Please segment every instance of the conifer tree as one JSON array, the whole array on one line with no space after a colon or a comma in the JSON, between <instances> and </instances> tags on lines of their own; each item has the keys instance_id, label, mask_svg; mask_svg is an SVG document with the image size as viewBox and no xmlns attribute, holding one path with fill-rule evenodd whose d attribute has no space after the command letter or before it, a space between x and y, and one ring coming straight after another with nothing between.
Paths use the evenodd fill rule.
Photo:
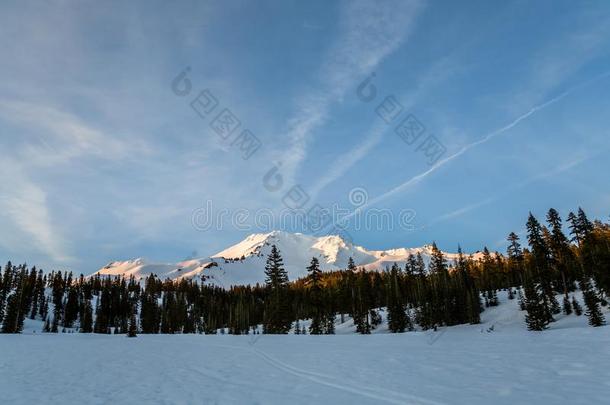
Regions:
<instances>
[{"instance_id":1,"label":"conifer tree","mask_svg":"<svg viewBox=\"0 0 610 405\"><path fill-rule=\"evenodd\" d=\"M571 302L575 315L580 316L582 315L583 311L581 306L575 298L576 297L572 296L572 302Z\"/></svg>"},{"instance_id":2,"label":"conifer tree","mask_svg":"<svg viewBox=\"0 0 610 405\"><path fill-rule=\"evenodd\" d=\"M583 240L590 236L594 230L594 225L590 222L585 213L583 209L579 206L577 217L577 222L580 233Z\"/></svg>"},{"instance_id":3,"label":"conifer tree","mask_svg":"<svg viewBox=\"0 0 610 405\"><path fill-rule=\"evenodd\" d=\"M459 310L463 311L458 322L467 322L471 324L480 324L480 315L481 309L480 294L468 269L468 263L463 254L461 246L458 246L458 257L456 263L456 268L457 274L461 283L461 292L457 293L463 295L457 301L456 305Z\"/></svg>"},{"instance_id":4,"label":"conifer tree","mask_svg":"<svg viewBox=\"0 0 610 405\"><path fill-rule=\"evenodd\" d=\"M338 301L337 297L338 289L333 286L324 286L326 287L321 289L320 294L322 297L323 318L324 328L324 334L335 334L335 322L336 306Z\"/></svg>"},{"instance_id":5,"label":"conifer tree","mask_svg":"<svg viewBox=\"0 0 610 405\"><path fill-rule=\"evenodd\" d=\"M521 289L519 289L518 292L518 301L519 307L521 311L525 311L526 309L525 302Z\"/></svg>"},{"instance_id":6,"label":"conifer tree","mask_svg":"<svg viewBox=\"0 0 610 405\"><path fill-rule=\"evenodd\" d=\"M108 317L106 312L104 308L106 305L101 304L102 298L103 300L107 293L106 288L102 293L102 297L98 298L96 302L95 318L94 329L94 333L104 334L109 333L110 329L108 321ZM52 323L55 324L55 317Z\"/></svg>"},{"instance_id":7,"label":"conifer tree","mask_svg":"<svg viewBox=\"0 0 610 405\"><path fill-rule=\"evenodd\" d=\"M569 301L568 292L573 284L573 276L571 271L573 266L573 257L568 238L565 235L562 230L562 221L560 215L555 209L551 208L548 212L547 217L547 221L551 229L550 243L551 259L552 264L561 277L561 283L565 299Z\"/></svg>"},{"instance_id":8,"label":"conifer tree","mask_svg":"<svg viewBox=\"0 0 610 405\"><path fill-rule=\"evenodd\" d=\"M583 296L586 308L585 314L587 315L589 321L589 325L596 327L601 326L605 324L605 319L601 311L599 298L594 290L588 281L584 280L581 283L581 288L583 292Z\"/></svg>"},{"instance_id":9,"label":"conifer tree","mask_svg":"<svg viewBox=\"0 0 610 405\"><path fill-rule=\"evenodd\" d=\"M345 313L350 313L353 317L355 301L355 286L353 281L355 277L354 274L356 267L353 259L349 256L347 267L345 273L346 276L341 278L341 281L337 288L340 318L341 323L345 323Z\"/></svg>"},{"instance_id":10,"label":"conifer tree","mask_svg":"<svg viewBox=\"0 0 610 405\"><path fill-rule=\"evenodd\" d=\"M352 272L356 271L356 266L352 257L351 256L348 258L348 262L347 269L348 271Z\"/></svg>"},{"instance_id":11,"label":"conifer tree","mask_svg":"<svg viewBox=\"0 0 610 405\"><path fill-rule=\"evenodd\" d=\"M572 237L571 241L576 243L579 247L582 239L582 235L577 216L572 212L570 212L567 219L570 224L569 226L570 232L570 234Z\"/></svg>"},{"instance_id":12,"label":"conifer tree","mask_svg":"<svg viewBox=\"0 0 610 405\"><path fill-rule=\"evenodd\" d=\"M519 236L515 233L511 232L507 238L509 245L507 249L508 261L508 265L511 276L511 280L513 284L518 285L523 285L523 263L524 265L523 251L521 247L520 240Z\"/></svg>"},{"instance_id":13,"label":"conifer tree","mask_svg":"<svg viewBox=\"0 0 610 405\"><path fill-rule=\"evenodd\" d=\"M327 313L325 317L325 328L324 333L328 335L333 334L335 334L335 318L333 313Z\"/></svg>"},{"instance_id":14,"label":"conifer tree","mask_svg":"<svg viewBox=\"0 0 610 405\"><path fill-rule=\"evenodd\" d=\"M321 287L320 283L321 275L321 271L319 267L319 262L317 258L313 257L307 269L308 275L308 283L311 300L312 310L312 321L309 328L309 333L315 335L322 334L323 330L324 316L322 308L321 295Z\"/></svg>"},{"instance_id":15,"label":"conifer tree","mask_svg":"<svg viewBox=\"0 0 610 405\"><path fill-rule=\"evenodd\" d=\"M159 298L158 281L153 274L146 279L144 290L141 295L140 320L141 333L147 334L159 332L160 319L161 319L159 307L157 303Z\"/></svg>"},{"instance_id":16,"label":"conifer tree","mask_svg":"<svg viewBox=\"0 0 610 405\"><path fill-rule=\"evenodd\" d=\"M424 276L425 274L426 268L424 260L422 255L421 252L417 252L415 262L414 273L420 276Z\"/></svg>"},{"instance_id":17,"label":"conifer tree","mask_svg":"<svg viewBox=\"0 0 610 405\"><path fill-rule=\"evenodd\" d=\"M45 295L44 285L43 274L42 270L39 270L36 280L32 295L32 301L30 313L30 319L35 319L40 312L42 318L44 319L41 312L42 305L41 305L45 298L44 293Z\"/></svg>"},{"instance_id":18,"label":"conifer tree","mask_svg":"<svg viewBox=\"0 0 610 405\"><path fill-rule=\"evenodd\" d=\"M93 319L92 308L91 304L89 300L84 300L83 304L83 308L81 312L80 329L80 333L93 333Z\"/></svg>"},{"instance_id":19,"label":"conifer tree","mask_svg":"<svg viewBox=\"0 0 610 405\"><path fill-rule=\"evenodd\" d=\"M398 265L394 263L390 271L388 279L387 292L388 302L387 306L388 328L391 333L401 333L405 331L408 325L405 305L404 304L402 295L400 290L399 271Z\"/></svg>"},{"instance_id":20,"label":"conifer tree","mask_svg":"<svg viewBox=\"0 0 610 405\"><path fill-rule=\"evenodd\" d=\"M550 315L546 307L543 299L538 292L531 278L526 276L524 285L525 299L525 308L527 312L526 317L526 322L528 330L535 331L541 331L547 328L551 320Z\"/></svg>"},{"instance_id":21,"label":"conifer tree","mask_svg":"<svg viewBox=\"0 0 610 405\"><path fill-rule=\"evenodd\" d=\"M288 305L288 291L287 287L288 281L288 276L283 266L283 261L280 253L276 246L272 245L271 251L268 257L265 268L266 282L268 290L268 298L265 309L264 332L272 334L285 334L290 330L292 322Z\"/></svg>"},{"instance_id":22,"label":"conifer tree","mask_svg":"<svg viewBox=\"0 0 610 405\"><path fill-rule=\"evenodd\" d=\"M519 242L520 238L515 232L511 232L507 238L509 245L507 249L508 257L513 260L518 262L523 259L523 253Z\"/></svg>"},{"instance_id":23,"label":"conifer tree","mask_svg":"<svg viewBox=\"0 0 610 405\"><path fill-rule=\"evenodd\" d=\"M450 302L449 279L448 268L446 260L442 252L433 241L429 266L430 279L432 291L429 310L428 314L431 315L430 322L431 327L435 328L444 324L453 323L450 321L451 315Z\"/></svg>"},{"instance_id":24,"label":"conifer tree","mask_svg":"<svg viewBox=\"0 0 610 405\"><path fill-rule=\"evenodd\" d=\"M299 320L297 319L295 323L294 330L294 334L299 335L301 332L301 326Z\"/></svg>"},{"instance_id":25,"label":"conifer tree","mask_svg":"<svg viewBox=\"0 0 610 405\"><path fill-rule=\"evenodd\" d=\"M540 287L542 297L547 311L551 314L561 312L559 304L556 300L552 283L552 279L550 263L550 252L543 236L543 232L540 224L536 218L530 212L526 226L528 233L528 242L531 248L531 253L532 259L531 263L533 267L532 276L535 275ZM553 321L552 315L550 315L550 320Z\"/></svg>"},{"instance_id":26,"label":"conifer tree","mask_svg":"<svg viewBox=\"0 0 610 405\"><path fill-rule=\"evenodd\" d=\"M356 275L356 284L355 289L353 318L357 333L364 334L371 334L371 326L369 309L370 307L370 285L368 276L365 272L361 272Z\"/></svg>"},{"instance_id":27,"label":"conifer tree","mask_svg":"<svg viewBox=\"0 0 610 405\"><path fill-rule=\"evenodd\" d=\"M566 315L570 315L572 312L572 306L568 297L564 296L563 301L563 313Z\"/></svg>"},{"instance_id":28,"label":"conifer tree","mask_svg":"<svg viewBox=\"0 0 610 405\"><path fill-rule=\"evenodd\" d=\"M46 319L48 314L48 308L49 310L48 304L48 300L43 294L40 299L40 305L39 310L40 318L42 319Z\"/></svg>"},{"instance_id":29,"label":"conifer tree","mask_svg":"<svg viewBox=\"0 0 610 405\"><path fill-rule=\"evenodd\" d=\"M441 250L437 246L435 242L433 242L432 245L430 261L430 273L439 274L446 273L448 269L446 260Z\"/></svg>"},{"instance_id":30,"label":"conifer tree","mask_svg":"<svg viewBox=\"0 0 610 405\"><path fill-rule=\"evenodd\" d=\"M268 256L265 268L266 282L267 286L273 289L280 289L286 286L288 282L288 276L283 266L283 260L279 251L276 246L277 245L272 245L270 254Z\"/></svg>"},{"instance_id":31,"label":"conifer tree","mask_svg":"<svg viewBox=\"0 0 610 405\"><path fill-rule=\"evenodd\" d=\"M132 338L137 336L136 331L137 333L137 323L135 314L135 310L130 316L129 325L127 337L128 337Z\"/></svg>"},{"instance_id":32,"label":"conifer tree","mask_svg":"<svg viewBox=\"0 0 610 405\"><path fill-rule=\"evenodd\" d=\"M46 333L50 333L51 332L51 328L50 323L48 317L45 317L44 324L42 332Z\"/></svg>"},{"instance_id":33,"label":"conifer tree","mask_svg":"<svg viewBox=\"0 0 610 405\"><path fill-rule=\"evenodd\" d=\"M59 331L59 321L57 317L53 316L53 322L52 320L51 325L50 332L53 333L58 333Z\"/></svg>"},{"instance_id":34,"label":"conifer tree","mask_svg":"<svg viewBox=\"0 0 610 405\"><path fill-rule=\"evenodd\" d=\"M63 322L63 326L67 328L71 328L73 324L76 320L78 316L79 305L78 296L78 289L74 286L70 286L68 290L68 296L64 308Z\"/></svg>"},{"instance_id":35,"label":"conifer tree","mask_svg":"<svg viewBox=\"0 0 610 405\"><path fill-rule=\"evenodd\" d=\"M19 307L19 303L18 298L16 294L13 294L8 297L7 301L5 314L2 325L1 332L4 333L19 333L18 327Z\"/></svg>"},{"instance_id":36,"label":"conifer tree","mask_svg":"<svg viewBox=\"0 0 610 405\"><path fill-rule=\"evenodd\" d=\"M306 270L309 276L309 280L308 281L311 289L320 290L320 283L322 272L319 266L319 262L317 258L313 257L309 265Z\"/></svg>"},{"instance_id":37,"label":"conifer tree","mask_svg":"<svg viewBox=\"0 0 610 405\"><path fill-rule=\"evenodd\" d=\"M3 320L5 315L5 310L6 300L11 288L12 263L9 261L5 267L3 272L1 272L2 268L0 266L0 324Z\"/></svg>"},{"instance_id":38,"label":"conifer tree","mask_svg":"<svg viewBox=\"0 0 610 405\"><path fill-rule=\"evenodd\" d=\"M26 271L25 269L16 274L14 279L15 289L7 299L5 312L2 324L1 333L19 333L22 331L25 315L24 307L23 303L25 299L24 288Z\"/></svg>"}]
</instances>

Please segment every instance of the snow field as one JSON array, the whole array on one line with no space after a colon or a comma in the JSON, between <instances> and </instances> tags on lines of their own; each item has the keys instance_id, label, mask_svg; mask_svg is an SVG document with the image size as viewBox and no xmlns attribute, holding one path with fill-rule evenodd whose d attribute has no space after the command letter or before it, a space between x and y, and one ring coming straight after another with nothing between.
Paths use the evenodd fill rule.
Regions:
<instances>
[{"instance_id":1,"label":"snow field","mask_svg":"<svg viewBox=\"0 0 610 405\"><path fill-rule=\"evenodd\" d=\"M337 326L337 336L288 335L140 335L133 340L121 335L71 334L40 334L40 322L28 321L24 335L0 335L0 389L3 404L53 403L124 404L131 403L176 404L208 403L217 404L307 404L311 403L360 404L511 404L522 403L555 404L561 403L580 404L607 403L610 392L610 327L593 328L586 326L586 316L559 316L549 330L541 333L527 332L516 300L510 301L501 293L501 306L487 309L482 315L482 324L443 328L436 332L413 332L401 334L387 334L383 325L370 336L355 335L350 321Z\"/></svg>"}]
</instances>

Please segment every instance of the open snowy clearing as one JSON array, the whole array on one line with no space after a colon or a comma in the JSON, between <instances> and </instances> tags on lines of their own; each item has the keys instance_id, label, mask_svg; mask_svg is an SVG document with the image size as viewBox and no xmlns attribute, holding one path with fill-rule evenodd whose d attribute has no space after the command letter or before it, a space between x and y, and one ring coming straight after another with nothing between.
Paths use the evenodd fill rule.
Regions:
<instances>
[{"instance_id":1,"label":"open snowy clearing","mask_svg":"<svg viewBox=\"0 0 610 405\"><path fill-rule=\"evenodd\" d=\"M226 404L313 403L474 404L559 403L582 404L605 403L610 392L610 327L592 328L586 326L586 317L560 317L550 330L541 333L527 332L523 323L523 313L516 310L516 300L509 302L502 299L502 304L483 313L483 324L453 327L435 332L415 332L400 334L377 333L367 336L352 334L349 325L339 325L335 336L205 335L141 335L133 340L121 335L48 334L33 333L35 325L30 323L25 334L0 336L0 389L3 404L52 403L211 403Z\"/></svg>"},{"instance_id":2,"label":"open snowy clearing","mask_svg":"<svg viewBox=\"0 0 610 405\"><path fill-rule=\"evenodd\" d=\"M471 333L467 331L449 332L433 343L425 333L325 336L263 336L255 342L249 336L151 335L130 339L123 336L60 334L1 336L0 390L5 404L58 403L266 403L375 403L420 404L467 403L473 404L558 403L584 404L605 403L610 389L610 327L556 330L543 333Z\"/></svg>"}]
</instances>

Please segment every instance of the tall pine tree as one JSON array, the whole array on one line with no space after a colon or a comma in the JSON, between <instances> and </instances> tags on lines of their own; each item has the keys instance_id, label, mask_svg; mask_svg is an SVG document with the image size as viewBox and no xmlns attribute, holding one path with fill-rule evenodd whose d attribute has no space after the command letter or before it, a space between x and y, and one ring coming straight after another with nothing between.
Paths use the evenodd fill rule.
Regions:
<instances>
[{"instance_id":1,"label":"tall pine tree","mask_svg":"<svg viewBox=\"0 0 610 405\"><path fill-rule=\"evenodd\" d=\"M292 322L289 306L288 276L286 271L283 266L283 261L280 253L276 245L272 245L271 251L267 258L265 269L266 282L268 293L265 309L265 317L263 327L264 333L273 334L285 334L289 332Z\"/></svg>"}]
</instances>

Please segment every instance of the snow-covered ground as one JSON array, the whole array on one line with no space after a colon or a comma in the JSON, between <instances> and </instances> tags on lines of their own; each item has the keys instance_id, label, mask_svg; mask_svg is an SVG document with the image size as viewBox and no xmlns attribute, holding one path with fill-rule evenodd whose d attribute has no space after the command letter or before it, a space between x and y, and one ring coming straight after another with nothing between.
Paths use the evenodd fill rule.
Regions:
<instances>
[{"instance_id":1,"label":"snow-covered ground","mask_svg":"<svg viewBox=\"0 0 610 405\"><path fill-rule=\"evenodd\" d=\"M38 322L28 322L25 334L0 336L0 402L9 404L56 403L159 403L277 404L327 403L373 404L378 403L411 404L512 404L530 403L545 404L607 404L610 393L610 327L593 328L586 326L586 316L560 316L547 332L537 333L526 331L516 300L509 301L501 294L501 306L484 311L481 325L467 325L442 329L437 332L412 332L401 334L388 334L383 327L370 336L353 335L351 324L339 325L335 336L205 335L141 335L132 340L121 335L69 334L40 334Z\"/></svg>"}]
</instances>

